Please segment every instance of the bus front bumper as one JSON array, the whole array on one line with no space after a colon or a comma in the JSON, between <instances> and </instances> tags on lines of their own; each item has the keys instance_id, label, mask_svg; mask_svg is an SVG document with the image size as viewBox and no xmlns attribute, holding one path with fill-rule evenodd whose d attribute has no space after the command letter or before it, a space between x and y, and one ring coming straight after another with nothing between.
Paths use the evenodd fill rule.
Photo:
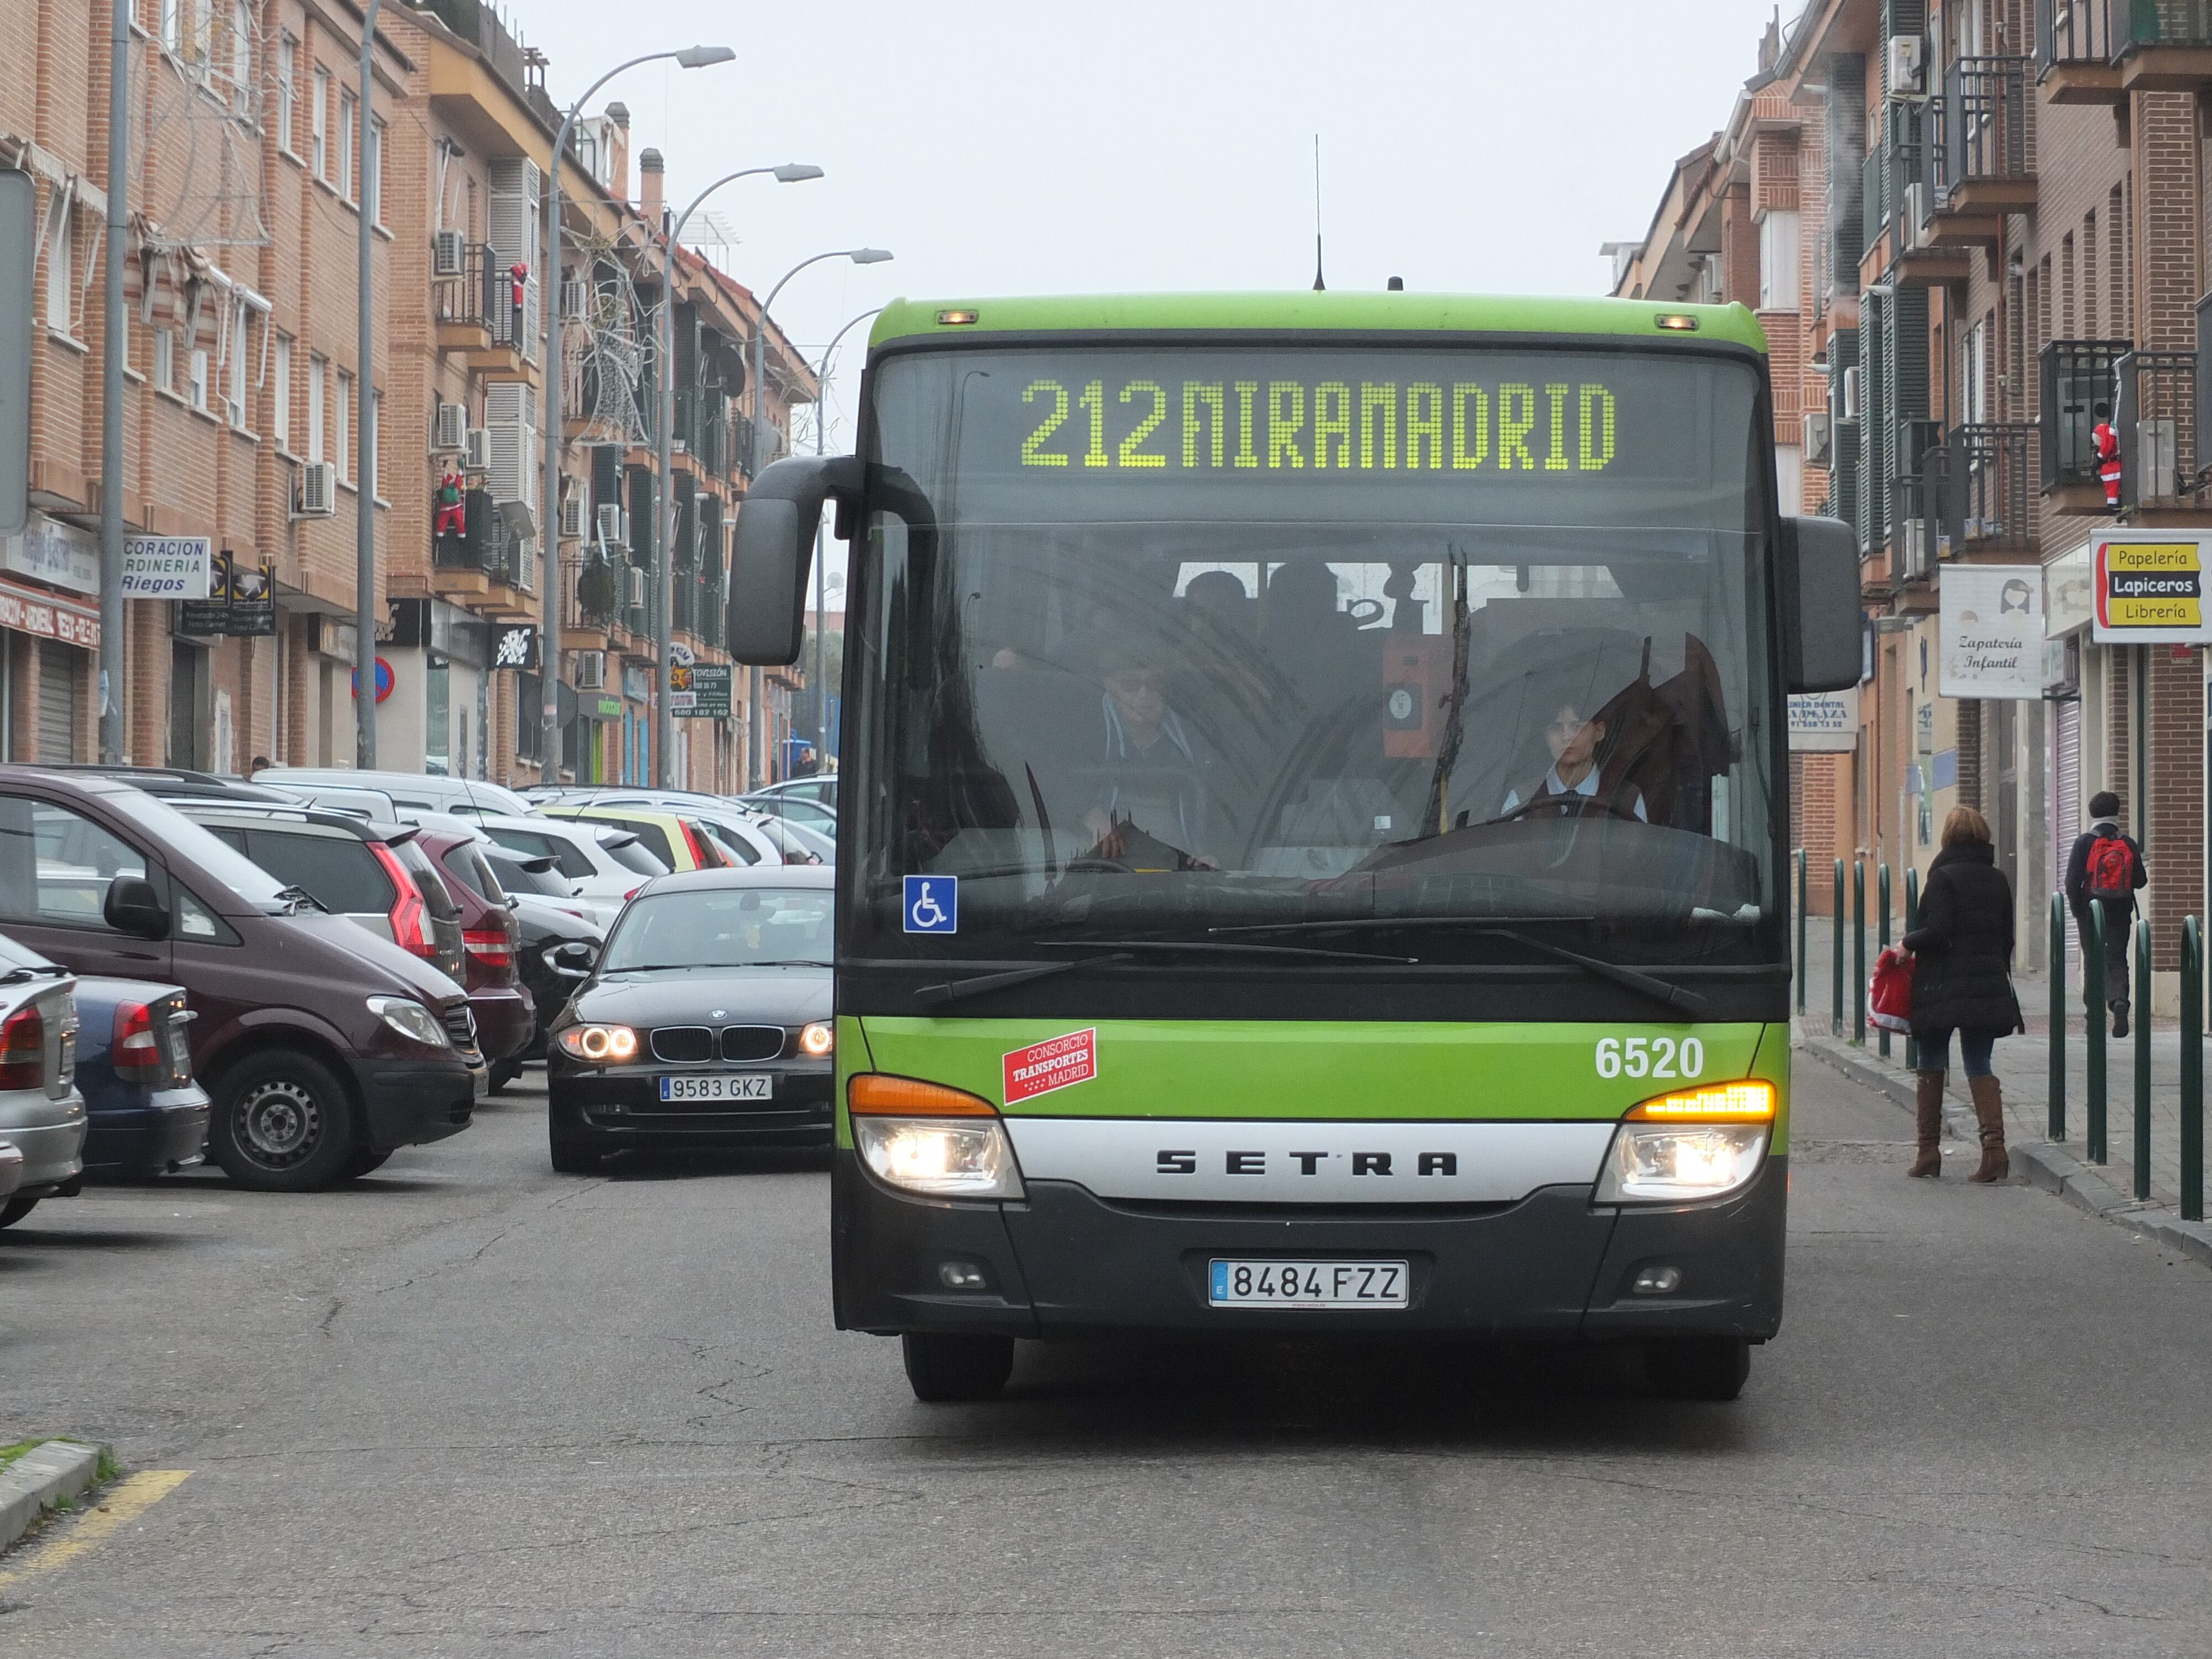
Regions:
<instances>
[{"instance_id":1,"label":"bus front bumper","mask_svg":"<svg viewBox=\"0 0 2212 1659\"><path fill-rule=\"evenodd\" d=\"M1137 1330L1259 1334L1410 1334L1501 1340L1641 1340L1666 1336L1727 1335L1765 1341L1780 1328L1788 1176L1786 1158L1772 1157L1739 1195L1700 1205L1663 1208L1595 1208L1588 1185L1543 1187L1516 1202L1455 1209L1371 1206L1302 1215L1297 1206L1165 1206L1106 1201L1070 1182L1032 1181L1023 1202L957 1205L898 1195L866 1175L850 1150L838 1150L833 1168L833 1266L838 1326L874 1333L963 1332L1041 1338ZM1302 1310L1214 1308L1208 1300L1209 1265L1215 1257L1265 1260L1403 1260L1408 1264L1409 1305L1401 1309ZM1672 1267L1672 1289L1653 1291L1650 1283Z\"/></svg>"}]
</instances>

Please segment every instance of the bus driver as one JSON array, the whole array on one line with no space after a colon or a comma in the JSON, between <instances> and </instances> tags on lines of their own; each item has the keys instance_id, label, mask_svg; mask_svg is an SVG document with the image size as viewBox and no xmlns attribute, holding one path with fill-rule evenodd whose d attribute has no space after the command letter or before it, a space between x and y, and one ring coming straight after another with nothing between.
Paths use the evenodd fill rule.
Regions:
<instances>
[{"instance_id":1,"label":"bus driver","mask_svg":"<svg viewBox=\"0 0 2212 1659\"><path fill-rule=\"evenodd\" d=\"M1564 797L1575 796L1592 801L1600 799L1601 769L1597 757L1607 733L1605 721L1585 716L1574 702L1561 702L1546 730L1546 741L1554 760L1552 769L1528 801L1525 816L1569 816L1583 809L1565 804ZM1649 822L1643 796L1634 785L1624 781L1612 793L1610 804L1620 812ZM1503 803L1502 816L1513 817L1523 807L1523 795L1518 789L1510 789Z\"/></svg>"}]
</instances>

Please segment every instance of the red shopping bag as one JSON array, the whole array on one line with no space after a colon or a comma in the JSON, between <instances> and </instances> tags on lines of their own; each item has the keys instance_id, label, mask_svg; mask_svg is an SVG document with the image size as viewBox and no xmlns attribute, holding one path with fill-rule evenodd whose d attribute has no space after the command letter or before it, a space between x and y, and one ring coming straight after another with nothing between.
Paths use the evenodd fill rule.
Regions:
<instances>
[{"instance_id":1,"label":"red shopping bag","mask_svg":"<svg viewBox=\"0 0 2212 1659\"><path fill-rule=\"evenodd\" d=\"M1916 958L1896 946L1884 949L1877 958L1869 985L1869 1018L1879 1029L1909 1033L1911 1026L1911 1005Z\"/></svg>"}]
</instances>

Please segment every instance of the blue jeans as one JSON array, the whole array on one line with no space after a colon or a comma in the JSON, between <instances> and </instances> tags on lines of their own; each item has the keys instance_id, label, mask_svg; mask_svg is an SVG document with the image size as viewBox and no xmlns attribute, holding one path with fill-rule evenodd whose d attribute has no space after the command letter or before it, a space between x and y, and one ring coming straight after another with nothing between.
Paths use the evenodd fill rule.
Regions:
<instances>
[{"instance_id":1,"label":"blue jeans","mask_svg":"<svg viewBox=\"0 0 2212 1659\"><path fill-rule=\"evenodd\" d=\"M1960 1031L1958 1042L1966 1075L1970 1079L1992 1076L1995 1036L1973 1036ZM1946 1030L1917 1043L1916 1066L1921 1071L1941 1073L1946 1070L1953 1031Z\"/></svg>"}]
</instances>

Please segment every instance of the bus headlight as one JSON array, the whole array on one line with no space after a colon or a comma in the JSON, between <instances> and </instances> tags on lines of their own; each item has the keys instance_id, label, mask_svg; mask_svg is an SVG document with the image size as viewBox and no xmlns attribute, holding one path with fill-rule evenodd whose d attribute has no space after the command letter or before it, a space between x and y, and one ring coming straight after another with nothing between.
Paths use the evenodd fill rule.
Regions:
<instances>
[{"instance_id":1,"label":"bus headlight","mask_svg":"<svg viewBox=\"0 0 2212 1659\"><path fill-rule=\"evenodd\" d=\"M1778 1102L1771 1083L1752 1079L1681 1091L1641 1103L1626 1115L1608 1150L1597 1184L1595 1200L1600 1204L1692 1202L1726 1196L1753 1180L1765 1156Z\"/></svg>"},{"instance_id":2,"label":"bus headlight","mask_svg":"<svg viewBox=\"0 0 2212 1659\"><path fill-rule=\"evenodd\" d=\"M1018 1162L996 1108L979 1096L921 1080L864 1073L850 1079L848 1102L856 1149L870 1171L890 1187L928 1197L1017 1200L1024 1196Z\"/></svg>"}]
</instances>

